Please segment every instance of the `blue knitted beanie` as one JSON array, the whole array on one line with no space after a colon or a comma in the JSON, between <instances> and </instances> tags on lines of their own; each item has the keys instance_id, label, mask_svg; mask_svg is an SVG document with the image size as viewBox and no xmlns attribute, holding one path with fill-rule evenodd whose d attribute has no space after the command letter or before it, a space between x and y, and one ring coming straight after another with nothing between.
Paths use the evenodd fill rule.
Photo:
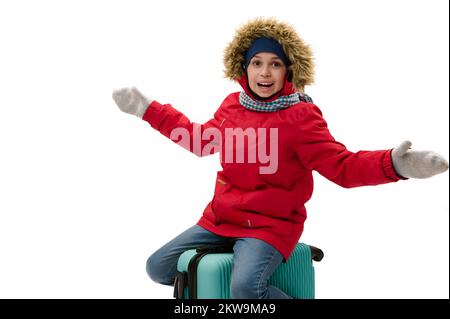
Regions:
<instances>
[{"instance_id":1,"label":"blue knitted beanie","mask_svg":"<svg viewBox=\"0 0 450 319\"><path fill-rule=\"evenodd\" d=\"M281 45L276 41L270 38L264 37L260 37L255 40L247 51L245 55L245 62L244 67L247 68L250 62L254 55L261 52L270 52L276 54L284 63L288 67L291 63L284 51Z\"/></svg>"}]
</instances>

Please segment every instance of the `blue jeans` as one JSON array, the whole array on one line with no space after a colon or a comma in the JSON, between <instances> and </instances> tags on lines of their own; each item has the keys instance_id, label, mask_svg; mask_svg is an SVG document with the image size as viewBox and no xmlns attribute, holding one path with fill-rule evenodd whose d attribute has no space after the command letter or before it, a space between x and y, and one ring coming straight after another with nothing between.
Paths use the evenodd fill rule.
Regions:
<instances>
[{"instance_id":1,"label":"blue jeans","mask_svg":"<svg viewBox=\"0 0 450 319\"><path fill-rule=\"evenodd\" d=\"M268 286L268 280L274 271L283 260L283 256L272 246L261 240L253 238L236 238L233 248L234 253L230 291L232 299L280 299L291 298L281 290L273 286ZM186 250L197 248L201 246L216 245L230 242L230 238L219 236L209 231L198 225L194 225L166 244L149 257L146 269L148 274L152 280L158 283L166 285L173 285L177 269L176 269L179 256Z\"/></svg>"}]
</instances>

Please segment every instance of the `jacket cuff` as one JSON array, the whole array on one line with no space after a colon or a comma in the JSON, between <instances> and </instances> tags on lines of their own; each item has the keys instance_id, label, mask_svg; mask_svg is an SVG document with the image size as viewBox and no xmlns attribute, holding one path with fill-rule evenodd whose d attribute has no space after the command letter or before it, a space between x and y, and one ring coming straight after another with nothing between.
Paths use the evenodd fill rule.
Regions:
<instances>
[{"instance_id":1,"label":"jacket cuff","mask_svg":"<svg viewBox=\"0 0 450 319\"><path fill-rule=\"evenodd\" d=\"M153 127L156 125L155 120L156 119L155 114L157 114L161 108L162 106L161 104L156 101L153 100L149 105L142 118L142 120L146 121L147 122Z\"/></svg>"},{"instance_id":2,"label":"jacket cuff","mask_svg":"<svg viewBox=\"0 0 450 319\"><path fill-rule=\"evenodd\" d=\"M382 166L385 176L390 179L395 181L402 180L406 180L409 178L406 178L398 174L395 170L392 159L392 151L393 149L387 151L382 161Z\"/></svg>"}]
</instances>

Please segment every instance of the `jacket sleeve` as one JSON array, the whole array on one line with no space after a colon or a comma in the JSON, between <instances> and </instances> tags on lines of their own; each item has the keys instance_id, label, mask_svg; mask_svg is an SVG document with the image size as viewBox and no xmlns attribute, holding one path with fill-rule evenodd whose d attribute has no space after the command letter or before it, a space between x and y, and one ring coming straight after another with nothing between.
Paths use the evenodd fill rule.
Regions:
<instances>
[{"instance_id":1,"label":"jacket sleeve","mask_svg":"<svg viewBox=\"0 0 450 319\"><path fill-rule=\"evenodd\" d=\"M351 152L341 143L335 140L329 131L326 123L319 108L312 104L306 104L299 113L298 124L299 132L297 142L295 146L297 154L300 160L306 168L319 172L322 176L339 185L346 188L381 184L398 181L401 177L397 175L393 167L390 154L392 150L360 151L355 153Z\"/></svg>"},{"instance_id":2,"label":"jacket sleeve","mask_svg":"<svg viewBox=\"0 0 450 319\"><path fill-rule=\"evenodd\" d=\"M220 151L220 138L218 129L218 123L217 114L220 109L215 113L213 118L204 124L199 124L191 122L184 114L177 110L169 104L163 105L154 100L148 108L142 119L147 121L152 127L171 140L198 156L202 156L211 155Z\"/></svg>"}]
</instances>

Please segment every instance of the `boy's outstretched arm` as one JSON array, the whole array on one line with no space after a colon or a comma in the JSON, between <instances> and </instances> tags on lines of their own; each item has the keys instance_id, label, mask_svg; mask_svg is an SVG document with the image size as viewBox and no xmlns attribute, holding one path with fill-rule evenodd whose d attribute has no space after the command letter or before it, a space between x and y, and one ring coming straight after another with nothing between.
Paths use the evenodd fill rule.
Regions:
<instances>
[{"instance_id":1,"label":"boy's outstretched arm","mask_svg":"<svg viewBox=\"0 0 450 319\"><path fill-rule=\"evenodd\" d=\"M161 104L144 96L136 87L124 88L113 91L112 97L119 109L126 113L134 115L149 123L152 127L171 140L186 149L198 156L205 156L213 154L220 151L220 139L218 140L216 135L217 130L209 130L219 126L219 122L217 117L218 111L215 113L213 118L203 124L193 123L182 113L169 104Z\"/></svg>"},{"instance_id":2,"label":"boy's outstretched arm","mask_svg":"<svg viewBox=\"0 0 450 319\"><path fill-rule=\"evenodd\" d=\"M297 133L298 139L295 148L299 159L304 166L319 173L326 178L339 185L346 188L373 185L378 185L397 181L401 179L414 178L427 178L448 170L448 162L444 157L434 152L409 150L411 143L407 141L393 149L369 151L362 150L355 153L346 149L345 145L335 140L329 131L326 123L319 108L312 104L308 104L299 110Z\"/></svg>"},{"instance_id":3,"label":"boy's outstretched arm","mask_svg":"<svg viewBox=\"0 0 450 319\"><path fill-rule=\"evenodd\" d=\"M410 149L412 144L410 141L405 141L391 151L391 155L394 168L397 174L405 178L418 178L422 179L431 177L437 174L442 173L448 170L449 165L446 159L442 156L432 151L418 151Z\"/></svg>"}]
</instances>

